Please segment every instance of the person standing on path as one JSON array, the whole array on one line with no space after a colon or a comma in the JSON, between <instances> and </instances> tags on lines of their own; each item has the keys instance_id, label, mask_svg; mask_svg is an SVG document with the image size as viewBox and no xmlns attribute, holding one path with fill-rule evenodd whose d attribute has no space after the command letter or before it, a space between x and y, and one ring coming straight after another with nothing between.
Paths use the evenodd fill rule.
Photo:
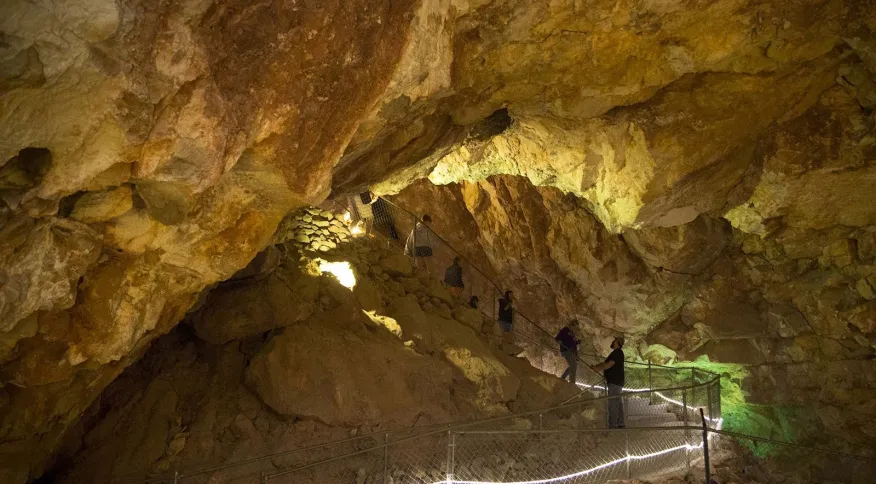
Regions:
<instances>
[{"instance_id":1,"label":"person standing on path","mask_svg":"<svg viewBox=\"0 0 876 484\"><path fill-rule=\"evenodd\" d=\"M622 335L614 338L611 344L612 351L603 363L593 366L592 369L597 372L602 371L607 382L609 400L608 401L608 412L609 428L625 428L623 400L621 395L625 381L624 370L624 354L622 350L625 341Z\"/></svg>"},{"instance_id":2,"label":"person standing on path","mask_svg":"<svg viewBox=\"0 0 876 484\"><path fill-rule=\"evenodd\" d=\"M432 222L430 215L424 213L422 220L418 220L407 239L405 246L405 254L414 257L417 262L422 261L425 269L428 269L426 258L432 257L433 253L431 230L427 225Z\"/></svg>"},{"instance_id":3,"label":"person standing on path","mask_svg":"<svg viewBox=\"0 0 876 484\"><path fill-rule=\"evenodd\" d=\"M499 305L498 314L498 322L500 327L504 333L511 333L513 330L513 318L514 314L513 297L513 292L509 290L505 292L503 297L498 300Z\"/></svg>"},{"instance_id":4,"label":"person standing on path","mask_svg":"<svg viewBox=\"0 0 876 484\"><path fill-rule=\"evenodd\" d=\"M460 264L460 256L454 257L452 265L445 269L444 282L451 294L456 297L460 297L464 289L463 276L463 270Z\"/></svg>"},{"instance_id":5,"label":"person standing on path","mask_svg":"<svg viewBox=\"0 0 876 484\"><path fill-rule=\"evenodd\" d=\"M370 207L374 227L385 236L394 240L401 240L395 226L389 206L382 198L376 196L368 190L360 194L359 197L364 207Z\"/></svg>"},{"instance_id":6,"label":"person standing on path","mask_svg":"<svg viewBox=\"0 0 876 484\"><path fill-rule=\"evenodd\" d=\"M573 328L577 328L578 323L577 320L572 320L568 325L562 328L554 338L560 344L560 354L566 361L568 365L567 369L562 374L561 379L565 380L568 377L570 383L576 383L576 377L578 357L578 346L580 342L576 336Z\"/></svg>"}]
</instances>

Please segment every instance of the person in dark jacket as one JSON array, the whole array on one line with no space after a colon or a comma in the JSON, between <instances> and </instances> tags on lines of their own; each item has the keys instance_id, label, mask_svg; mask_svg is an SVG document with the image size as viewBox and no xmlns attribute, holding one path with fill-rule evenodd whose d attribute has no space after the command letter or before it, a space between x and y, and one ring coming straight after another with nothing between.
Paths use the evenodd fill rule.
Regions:
<instances>
[{"instance_id":1,"label":"person in dark jacket","mask_svg":"<svg viewBox=\"0 0 876 484\"><path fill-rule=\"evenodd\" d=\"M478 309L479 301L479 300L478 296L474 295L470 298L469 302L469 306L473 309Z\"/></svg>"},{"instance_id":2,"label":"person in dark jacket","mask_svg":"<svg viewBox=\"0 0 876 484\"><path fill-rule=\"evenodd\" d=\"M513 330L513 318L514 314L513 297L513 292L509 290L505 292L504 297L499 299L498 321L499 325L504 333L511 333Z\"/></svg>"},{"instance_id":3,"label":"person in dark jacket","mask_svg":"<svg viewBox=\"0 0 876 484\"><path fill-rule=\"evenodd\" d=\"M624 354L622 349L625 341L622 335L614 338L611 344L612 351L603 363L593 366L592 369L597 372L602 371L607 383L609 397L615 397L608 400L608 412L609 428L625 428L623 401L621 395L625 381L624 368Z\"/></svg>"},{"instance_id":4,"label":"person in dark jacket","mask_svg":"<svg viewBox=\"0 0 876 484\"><path fill-rule=\"evenodd\" d=\"M456 256L453 260L453 264L446 269L444 278L444 282L448 289L454 296L459 297L462 293L464 286L462 274L463 270L460 264L460 257Z\"/></svg>"},{"instance_id":5,"label":"person in dark jacket","mask_svg":"<svg viewBox=\"0 0 876 484\"><path fill-rule=\"evenodd\" d=\"M574 331L578 324L576 320L572 320L570 324L562 328L555 337L560 346L560 354L566 361L568 365L567 369L562 374L561 379L568 379L570 383L576 383L576 377L578 357L578 346L580 342L577 338Z\"/></svg>"}]
</instances>

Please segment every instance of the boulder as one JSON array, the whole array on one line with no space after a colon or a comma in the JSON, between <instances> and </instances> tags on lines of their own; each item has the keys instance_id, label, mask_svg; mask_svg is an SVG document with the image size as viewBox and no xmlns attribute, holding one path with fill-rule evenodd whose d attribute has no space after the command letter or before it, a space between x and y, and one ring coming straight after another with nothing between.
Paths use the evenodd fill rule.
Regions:
<instances>
[{"instance_id":1,"label":"boulder","mask_svg":"<svg viewBox=\"0 0 876 484\"><path fill-rule=\"evenodd\" d=\"M396 342L364 329L362 314L335 311L303 324L291 327L273 339L252 361L246 372L246 383L268 406L281 415L312 418L333 426L386 425L411 426L423 411L438 415L448 406L452 377L449 368L426 357L415 354Z\"/></svg>"},{"instance_id":2,"label":"boulder","mask_svg":"<svg viewBox=\"0 0 876 484\"><path fill-rule=\"evenodd\" d=\"M399 278L398 281L403 287L405 292L409 294L418 294L423 292L425 288L419 280L419 279L412 277L407 277L403 278Z\"/></svg>"},{"instance_id":3,"label":"boulder","mask_svg":"<svg viewBox=\"0 0 876 484\"><path fill-rule=\"evenodd\" d=\"M262 281L255 283L227 283L213 290L210 294L203 309L194 316L194 329L199 338L213 344L223 344L236 339L241 339L277 328L287 326L306 319L315 312L319 285L318 279L303 274L296 278L284 281L279 275L275 274Z\"/></svg>"},{"instance_id":4,"label":"boulder","mask_svg":"<svg viewBox=\"0 0 876 484\"><path fill-rule=\"evenodd\" d=\"M119 187L99 192L88 192L82 195L76 202L70 215L71 219L86 223L93 223L106 221L121 215L127 212L133 208L132 191L128 185Z\"/></svg>"},{"instance_id":5,"label":"boulder","mask_svg":"<svg viewBox=\"0 0 876 484\"><path fill-rule=\"evenodd\" d=\"M483 319L479 310L468 307L461 306L457 306L452 313L454 319L469 327L476 332L482 332Z\"/></svg>"},{"instance_id":6,"label":"boulder","mask_svg":"<svg viewBox=\"0 0 876 484\"><path fill-rule=\"evenodd\" d=\"M387 290L391 295L400 297L405 295L405 289L403 285L393 280L385 281L385 285Z\"/></svg>"},{"instance_id":7,"label":"boulder","mask_svg":"<svg viewBox=\"0 0 876 484\"><path fill-rule=\"evenodd\" d=\"M383 307L381 295L371 280L363 277L357 277L357 282L353 289L354 294L362 307L367 310L377 310Z\"/></svg>"},{"instance_id":8,"label":"boulder","mask_svg":"<svg viewBox=\"0 0 876 484\"><path fill-rule=\"evenodd\" d=\"M392 276L398 277L399 276L408 277L412 275L413 269L410 258L403 254L399 253L395 253L387 256L380 259L380 264L384 271Z\"/></svg>"},{"instance_id":9,"label":"boulder","mask_svg":"<svg viewBox=\"0 0 876 484\"><path fill-rule=\"evenodd\" d=\"M876 299L876 294L867 279L861 279L856 282L855 287L857 291L864 299L871 300Z\"/></svg>"},{"instance_id":10,"label":"boulder","mask_svg":"<svg viewBox=\"0 0 876 484\"><path fill-rule=\"evenodd\" d=\"M516 398L520 385L519 379L492 354L490 350L478 337L476 333L469 328L451 319L446 319L436 315L426 315L427 322L433 332L435 345L442 350L445 356L466 378L477 386L481 398L487 403L498 403L511 401Z\"/></svg>"},{"instance_id":11,"label":"boulder","mask_svg":"<svg viewBox=\"0 0 876 484\"><path fill-rule=\"evenodd\" d=\"M445 286L441 282L434 278L430 278L428 282L427 288L432 297L439 300L451 305L453 304L453 298Z\"/></svg>"},{"instance_id":12,"label":"boulder","mask_svg":"<svg viewBox=\"0 0 876 484\"><path fill-rule=\"evenodd\" d=\"M392 300L387 310L387 315L396 320L401 327L406 338L411 338L419 341L429 346L433 345L432 331L430 330L426 315L413 295L408 295Z\"/></svg>"}]
</instances>

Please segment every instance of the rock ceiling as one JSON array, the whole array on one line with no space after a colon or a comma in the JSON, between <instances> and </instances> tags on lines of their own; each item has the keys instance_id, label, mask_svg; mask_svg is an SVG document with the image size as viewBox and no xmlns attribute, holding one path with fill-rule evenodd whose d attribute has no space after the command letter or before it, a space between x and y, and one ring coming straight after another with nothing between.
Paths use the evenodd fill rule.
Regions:
<instances>
[{"instance_id":1,"label":"rock ceiling","mask_svg":"<svg viewBox=\"0 0 876 484\"><path fill-rule=\"evenodd\" d=\"M799 305L826 308L825 298L860 298L842 305L858 311L855 337L873 333L873 307L859 304L874 297L872 273L876 153L873 108L876 104L876 6L869 0L622 0L618 1L448 0L188 0L177 2L86 0L53 3L12 0L0 4L0 323L0 460L20 459L37 475L62 434L109 382L182 318L204 288L229 277L268 244L282 217L293 208L370 186L391 194L426 176L436 184L466 182L476 185L492 175L519 175L550 192L551 201L588 214L593 225L566 227L571 231L599 233L607 241L622 233L630 249L607 242L605 255L633 250L650 263L685 271L700 263L661 247L660 230L706 242L729 221L739 246L776 262L776 252L826 267L845 268L857 291L849 295L838 290ZM645 268L633 265L604 271L628 271L647 285ZM824 321L824 334L846 319ZM584 257L572 245L564 258Z\"/></svg>"}]
</instances>

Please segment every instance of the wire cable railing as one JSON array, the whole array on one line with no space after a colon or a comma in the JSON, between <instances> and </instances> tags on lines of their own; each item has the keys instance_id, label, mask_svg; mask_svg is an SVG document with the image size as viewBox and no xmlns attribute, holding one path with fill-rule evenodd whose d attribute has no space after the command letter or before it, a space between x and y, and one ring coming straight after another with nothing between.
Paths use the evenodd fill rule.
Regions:
<instances>
[{"instance_id":1,"label":"wire cable railing","mask_svg":"<svg viewBox=\"0 0 876 484\"><path fill-rule=\"evenodd\" d=\"M565 482L600 482L625 476L646 476L658 472L673 472L686 469L698 458L693 451L702 447L693 431L695 408L686 395L697 389L704 395L720 393L720 377L715 375L712 380L691 387L685 386L660 389L663 393L691 403L687 407L672 408L665 404L649 405L651 391L633 391L620 395L567 403L548 408L450 426L384 442L369 448L352 450L322 460L264 474L261 482L344 482L363 472L375 483L482 483L505 482L530 483ZM602 415L611 400L621 400L628 413L627 428L607 429ZM719 404L702 408L709 421L720 423ZM672 454L672 459L663 458L658 465L646 461Z\"/></svg>"},{"instance_id":2,"label":"wire cable railing","mask_svg":"<svg viewBox=\"0 0 876 484\"><path fill-rule=\"evenodd\" d=\"M305 483L354 482L366 484L436 483L479 484L511 483L522 484L545 484L558 482L601 483L611 479L651 478L670 473L688 472L708 459L709 442L716 435L741 436L721 429L721 397L720 376L697 368L674 367L627 361L624 391L620 396L604 397L605 383L589 366L574 379L579 388L601 396L572 400L547 408L488 418L377 432L249 458L212 467L121 482L142 483L216 482ZM454 296L465 298L482 294L480 300L496 302L501 291L485 274L430 230L432 255L417 257L416 241L408 252L433 274L459 256L467 278ZM367 216L364 206L349 205L362 231L383 236L389 244L401 250L410 245L401 235L412 232L417 222L415 215L385 200ZM518 311L513 334L531 345L524 354L537 367L556 374L566 363L556 356L558 348L551 335ZM621 402L626 428L607 428L605 416L611 402ZM486 324L496 321L496 304L478 305Z\"/></svg>"},{"instance_id":3,"label":"wire cable railing","mask_svg":"<svg viewBox=\"0 0 876 484\"><path fill-rule=\"evenodd\" d=\"M523 355L535 366L550 373L559 374L568 366L566 360L560 355L558 343L554 340L554 336L515 307L512 331L508 334L502 332L498 324L499 300L504 294L500 288L485 272L407 209L381 197L370 198L368 194L348 199L346 205L336 206L335 209L349 210L354 223L362 232L383 237L389 246L406 253L414 260L416 266L427 271L435 276L439 276L457 260L461 269L461 287L453 281L443 283L464 303L476 298L478 303L476 307L493 327L491 332L503 343L512 347L520 343ZM575 382L580 388L602 393L605 388L603 376L591 370L590 365L602 359L588 361L578 355Z\"/></svg>"}]
</instances>

